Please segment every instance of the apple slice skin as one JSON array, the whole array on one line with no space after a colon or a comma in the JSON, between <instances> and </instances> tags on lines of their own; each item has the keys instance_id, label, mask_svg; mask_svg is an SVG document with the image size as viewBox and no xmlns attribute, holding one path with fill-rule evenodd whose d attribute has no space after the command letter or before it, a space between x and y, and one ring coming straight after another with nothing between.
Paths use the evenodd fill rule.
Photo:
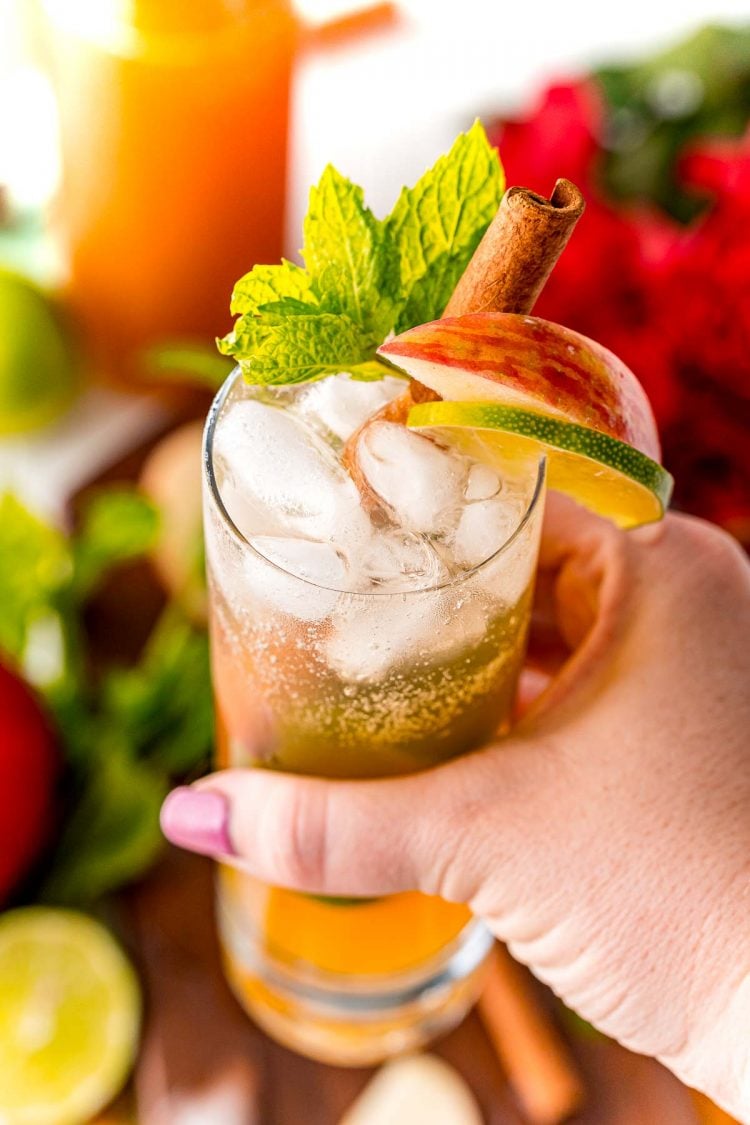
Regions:
<instances>
[{"instance_id":1,"label":"apple slice skin","mask_svg":"<svg viewBox=\"0 0 750 1125\"><path fill-rule=\"evenodd\" d=\"M488 312L438 320L410 329L381 346L378 354L448 400L496 403L532 409L593 429L634 447L656 462L661 456L656 425L647 396L637 378L617 356L594 341L563 326L527 315Z\"/></svg>"}]
</instances>

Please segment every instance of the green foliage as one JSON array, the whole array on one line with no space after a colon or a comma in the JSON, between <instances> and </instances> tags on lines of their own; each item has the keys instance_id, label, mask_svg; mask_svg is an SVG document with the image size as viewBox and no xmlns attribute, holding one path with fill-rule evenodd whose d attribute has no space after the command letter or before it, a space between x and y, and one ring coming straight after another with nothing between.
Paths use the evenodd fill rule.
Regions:
<instances>
[{"instance_id":1,"label":"green foliage","mask_svg":"<svg viewBox=\"0 0 750 1125\"><path fill-rule=\"evenodd\" d=\"M33 515L11 493L0 496L0 589L2 593L2 609L0 613L0 648L9 654L15 664L22 667L29 637L35 623L57 613L59 598L72 579L73 564L69 546L62 534Z\"/></svg>"},{"instance_id":2,"label":"green foliage","mask_svg":"<svg viewBox=\"0 0 750 1125\"><path fill-rule=\"evenodd\" d=\"M251 358L239 358L240 366L249 383L280 384L305 382L330 374L358 367L364 355L375 350L363 338L362 330L345 314L322 313L315 315L282 315L274 313L264 315L260 318L243 317L239 328L243 349ZM387 369L373 360L381 377Z\"/></svg>"},{"instance_id":3,"label":"green foliage","mask_svg":"<svg viewBox=\"0 0 750 1125\"><path fill-rule=\"evenodd\" d=\"M279 266L257 266L237 283L232 297L232 312L240 315L232 331L217 344L221 353L237 359L248 382L262 384L299 383L344 370L361 379L381 378L389 369L376 358L376 350L388 334L440 316L449 297L500 202L505 180L496 154L478 121L411 189L403 188L392 214L381 222L365 205L363 191L329 165L312 191L304 228L304 269L285 261Z\"/></svg>"},{"instance_id":4,"label":"green foliage","mask_svg":"<svg viewBox=\"0 0 750 1125\"><path fill-rule=\"evenodd\" d=\"M313 296L311 279L303 268L283 259L279 265L257 265L236 283L233 290L230 308L232 315L257 313L263 306L287 297L305 301L310 300Z\"/></svg>"},{"instance_id":5,"label":"green foliage","mask_svg":"<svg viewBox=\"0 0 750 1125\"><path fill-rule=\"evenodd\" d=\"M651 199L680 221L692 219L704 202L683 188L679 179L679 156L689 142L713 135L741 135L750 119L750 28L708 25L669 49L632 65L603 67L596 72L609 104L606 144L609 149L604 175L609 193L620 199Z\"/></svg>"},{"instance_id":6,"label":"green foliage","mask_svg":"<svg viewBox=\"0 0 750 1125\"><path fill-rule=\"evenodd\" d=\"M397 247L389 236L387 225L379 222L365 205L363 190L349 181L329 165L325 170L318 185L311 189L308 213L304 221L304 242L303 257L321 305L350 320L360 330L363 349L377 348L393 325L399 280Z\"/></svg>"},{"instance_id":7,"label":"green foliage","mask_svg":"<svg viewBox=\"0 0 750 1125\"><path fill-rule=\"evenodd\" d=\"M211 346L187 340L173 340L149 347L141 353L139 369L147 379L157 379L162 382L190 385L217 391L231 371L231 364L216 354L216 350Z\"/></svg>"},{"instance_id":8,"label":"green foliage","mask_svg":"<svg viewBox=\"0 0 750 1125\"><path fill-rule=\"evenodd\" d=\"M439 159L431 170L412 188L404 188L387 222L388 233L399 250L402 308L395 328L400 331L440 316L469 260L497 209L504 190L504 176L497 152L488 143L481 124L477 121L467 133L459 136L450 152Z\"/></svg>"},{"instance_id":9,"label":"green foliage","mask_svg":"<svg viewBox=\"0 0 750 1125\"><path fill-rule=\"evenodd\" d=\"M112 670L104 682L101 693L104 712L131 746L146 751L150 764L169 774L182 774L204 764L213 738L213 710L210 686L208 643L205 632L197 629L174 607L169 607L158 622L137 665L132 668Z\"/></svg>"},{"instance_id":10,"label":"green foliage","mask_svg":"<svg viewBox=\"0 0 750 1125\"><path fill-rule=\"evenodd\" d=\"M48 901L82 905L143 873L162 845L157 812L172 779L205 767L213 740L213 718L206 632L192 624L177 606L169 605L155 625L138 661L133 666L91 669L82 619L88 598L113 567L146 552L155 542L159 522L154 507L134 489L119 485L93 493L82 510L79 530L69 537L35 517L13 496L0 497L0 649L40 690L57 725L68 766L68 809L42 893Z\"/></svg>"},{"instance_id":11,"label":"green foliage","mask_svg":"<svg viewBox=\"0 0 750 1125\"><path fill-rule=\"evenodd\" d=\"M127 748L114 740L101 744L83 776L78 798L66 820L50 871L42 887L41 898L45 901L61 905L87 903L140 875L155 859L162 845L158 819L160 806L167 791L166 777L146 763L135 759Z\"/></svg>"},{"instance_id":12,"label":"green foliage","mask_svg":"<svg viewBox=\"0 0 750 1125\"><path fill-rule=\"evenodd\" d=\"M72 541L76 590L79 596L85 596L93 590L106 572L117 564L142 555L155 543L158 527L158 513L152 504L143 496L130 488L112 487L92 494L85 507L79 532Z\"/></svg>"}]
</instances>

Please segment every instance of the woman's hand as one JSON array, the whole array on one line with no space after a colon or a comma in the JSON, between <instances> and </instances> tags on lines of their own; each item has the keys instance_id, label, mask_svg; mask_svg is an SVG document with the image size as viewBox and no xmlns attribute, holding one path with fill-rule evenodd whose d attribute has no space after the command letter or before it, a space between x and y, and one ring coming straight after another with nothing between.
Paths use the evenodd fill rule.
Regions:
<instances>
[{"instance_id":1,"label":"woman's hand","mask_svg":"<svg viewBox=\"0 0 750 1125\"><path fill-rule=\"evenodd\" d=\"M257 771L226 771L170 795L163 810L163 829L174 842L195 850L235 856L230 860L265 881L314 893L371 896L415 888L472 906L514 953L586 1019L634 1050L658 1057L689 1083L704 1090L734 1113L750 1117L750 567L734 541L708 524L678 515L626 535L560 498L552 498L542 549L542 588L551 589L556 627L572 654L508 739L438 768L401 779L349 782L328 781Z\"/></svg>"}]
</instances>

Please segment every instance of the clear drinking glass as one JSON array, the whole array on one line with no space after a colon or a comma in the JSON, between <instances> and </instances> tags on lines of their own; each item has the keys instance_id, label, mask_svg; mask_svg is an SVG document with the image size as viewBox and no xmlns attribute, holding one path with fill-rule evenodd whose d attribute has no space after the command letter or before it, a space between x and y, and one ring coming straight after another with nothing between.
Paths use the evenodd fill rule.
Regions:
<instances>
[{"instance_id":1,"label":"clear drinking glass","mask_svg":"<svg viewBox=\"0 0 750 1125\"><path fill-rule=\"evenodd\" d=\"M215 433L238 399L259 395L267 401L275 389L248 388L235 372L217 396L206 426L204 461L205 527L219 767L260 767L332 777L375 777L420 771L477 746L507 726L525 647L544 498L544 460L511 466L518 518L481 564L439 585L393 592L336 589L293 574L263 556L233 522L222 499L222 465L214 455ZM329 900L264 885L228 866L218 876L218 915L226 972L238 998L259 1024L288 1046L329 1063L365 1065L415 1046L459 1022L476 997L491 936L464 906L413 892L372 900ZM275 402L284 408L286 387Z\"/></svg>"}]
</instances>

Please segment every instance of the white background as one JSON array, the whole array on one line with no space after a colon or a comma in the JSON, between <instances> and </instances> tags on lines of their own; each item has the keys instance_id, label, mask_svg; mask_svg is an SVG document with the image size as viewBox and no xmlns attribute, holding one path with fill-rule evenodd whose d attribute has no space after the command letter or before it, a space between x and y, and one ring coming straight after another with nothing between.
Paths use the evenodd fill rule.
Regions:
<instances>
[{"instance_id":1,"label":"white background","mask_svg":"<svg viewBox=\"0 0 750 1125\"><path fill-rule=\"evenodd\" d=\"M292 168L293 172L288 228L290 248L296 247L309 184L315 181L328 160L365 187L369 203L376 212L387 212L402 182L411 182L450 144L456 132L483 111L498 112L523 106L550 78L578 73L595 62L627 59L666 46L709 21L750 22L750 0L519 0L402 0L405 27L360 47L305 59L297 72ZM306 0L297 7L316 19L332 7L330 0Z\"/></svg>"}]
</instances>

